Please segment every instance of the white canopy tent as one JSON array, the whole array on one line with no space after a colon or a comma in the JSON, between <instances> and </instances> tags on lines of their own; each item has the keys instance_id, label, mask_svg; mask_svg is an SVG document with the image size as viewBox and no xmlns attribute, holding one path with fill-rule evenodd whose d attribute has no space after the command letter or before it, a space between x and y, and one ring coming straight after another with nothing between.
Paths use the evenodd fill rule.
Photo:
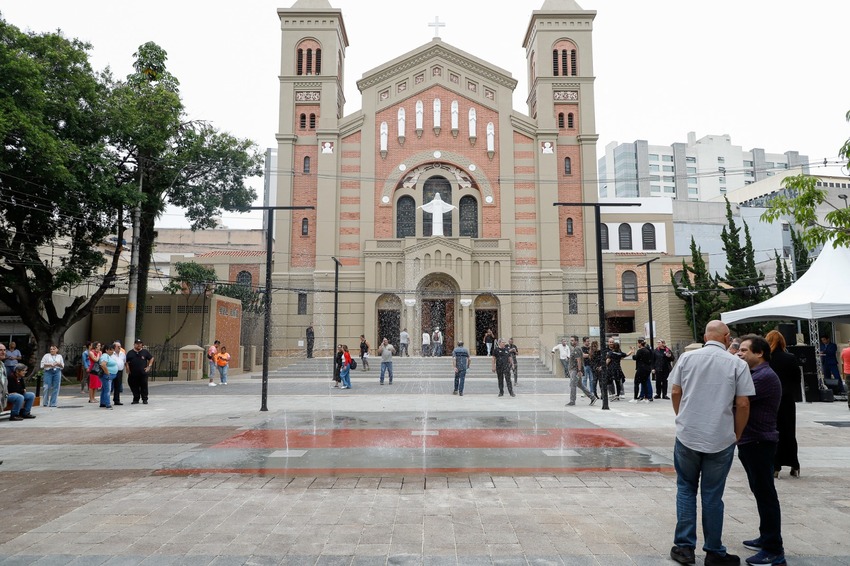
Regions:
<instances>
[{"instance_id":1,"label":"white canopy tent","mask_svg":"<svg viewBox=\"0 0 850 566\"><path fill-rule=\"evenodd\" d=\"M806 273L784 291L757 305L721 314L722 321L728 324L743 322L801 319L812 321L822 320L836 322L850 322L850 248L840 247L835 249L829 241Z\"/></svg>"}]
</instances>

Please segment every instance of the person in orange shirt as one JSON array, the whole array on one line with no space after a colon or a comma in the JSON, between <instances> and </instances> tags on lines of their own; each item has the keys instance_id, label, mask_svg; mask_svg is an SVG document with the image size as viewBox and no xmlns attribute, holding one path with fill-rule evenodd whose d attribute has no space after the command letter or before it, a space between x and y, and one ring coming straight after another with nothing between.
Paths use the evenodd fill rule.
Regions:
<instances>
[{"instance_id":1,"label":"person in orange shirt","mask_svg":"<svg viewBox=\"0 0 850 566\"><path fill-rule=\"evenodd\" d=\"M221 346L219 352L214 357L215 362L218 369L221 384L227 386L227 376L229 364L231 357L225 346Z\"/></svg>"},{"instance_id":2,"label":"person in orange shirt","mask_svg":"<svg viewBox=\"0 0 850 566\"><path fill-rule=\"evenodd\" d=\"M841 358L843 363L843 368L844 378L846 386L845 391L850 390L850 343L848 343L848 347L843 349L841 354Z\"/></svg>"}]
</instances>

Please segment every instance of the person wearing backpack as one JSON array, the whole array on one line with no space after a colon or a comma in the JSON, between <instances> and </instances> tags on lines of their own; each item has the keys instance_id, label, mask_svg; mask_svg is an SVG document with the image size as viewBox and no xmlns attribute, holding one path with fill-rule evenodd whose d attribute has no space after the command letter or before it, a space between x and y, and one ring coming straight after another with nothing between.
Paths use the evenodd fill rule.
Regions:
<instances>
[{"instance_id":1,"label":"person wearing backpack","mask_svg":"<svg viewBox=\"0 0 850 566\"><path fill-rule=\"evenodd\" d=\"M452 353L454 373L454 389L453 394L463 396L465 376L471 362L469 350L464 347L463 341L459 341L457 347L455 347Z\"/></svg>"}]
</instances>

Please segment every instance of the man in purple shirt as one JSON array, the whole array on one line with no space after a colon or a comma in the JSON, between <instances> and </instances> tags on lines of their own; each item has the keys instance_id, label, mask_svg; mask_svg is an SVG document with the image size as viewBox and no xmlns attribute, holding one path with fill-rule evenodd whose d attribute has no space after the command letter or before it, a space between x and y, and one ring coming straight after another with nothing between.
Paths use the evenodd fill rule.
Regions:
<instances>
[{"instance_id":1,"label":"man in purple shirt","mask_svg":"<svg viewBox=\"0 0 850 566\"><path fill-rule=\"evenodd\" d=\"M777 416L782 393L781 382L769 365L770 357L770 346L764 338L756 335L743 336L737 355L746 362L750 369L755 389L755 395L750 397L750 412L747 424L738 442L738 456L747 474L749 485L756 500L760 521L758 538L742 542L744 546L759 552L745 561L749 564L768 564L773 565L786 564L781 533L781 519L780 506L774 484L773 464L778 442Z\"/></svg>"}]
</instances>

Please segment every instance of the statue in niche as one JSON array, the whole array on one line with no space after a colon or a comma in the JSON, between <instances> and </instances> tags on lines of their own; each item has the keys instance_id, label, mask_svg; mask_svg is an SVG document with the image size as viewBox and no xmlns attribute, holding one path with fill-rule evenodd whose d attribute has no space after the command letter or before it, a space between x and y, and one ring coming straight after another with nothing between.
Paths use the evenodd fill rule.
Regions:
<instances>
[{"instance_id":1,"label":"statue in niche","mask_svg":"<svg viewBox=\"0 0 850 566\"><path fill-rule=\"evenodd\" d=\"M468 116L469 118L469 138L475 138L477 137L476 133L477 129L477 117L476 112L474 108L470 108Z\"/></svg>"},{"instance_id":2,"label":"statue in niche","mask_svg":"<svg viewBox=\"0 0 850 566\"><path fill-rule=\"evenodd\" d=\"M489 152L495 151L495 129L494 124L491 122L487 124L486 130L487 150Z\"/></svg>"},{"instance_id":3,"label":"statue in niche","mask_svg":"<svg viewBox=\"0 0 850 566\"><path fill-rule=\"evenodd\" d=\"M405 138L405 125L406 119L405 112L404 108L399 108L398 113L398 138Z\"/></svg>"},{"instance_id":4,"label":"statue in niche","mask_svg":"<svg viewBox=\"0 0 850 566\"><path fill-rule=\"evenodd\" d=\"M432 236L443 236L443 214L457 208L456 206L449 204L442 200L439 193L435 193L434 198L432 201L419 207L424 211L432 214L433 218L432 223Z\"/></svg>"},{"instance_id":5,"label":"statue in niche","mask_svg":"<svg viewBox=\"0 0 850 566\"><path fill-rule=\"evenodd\" d=\"M388 148L388 126L387 122L382 122L380 126L380 151L386 152Z\"/></svg>"},{"instance_id":6,"label":"statue in niche","mask_svg":"<svg viewBox=\"0 0 850 566\"><path fill-rule=\"evenodd\" d=\"M451 106L451 129L456 130L459 128L459 106L457 101L452 101Z\"/></svg>"},{"instance_id":7,"label":"statue in niche","mask_svg":"<svg viewBox=\"0 0 850 566\"><path fill-rule=\"evenodd\" d=\"M433 102L433 110L434 128L440 128L441 124L441 102L439 98L435 98Z\"/></svg>"},{"instance_id":8,"label":"statue in niche","mask_svg":"<svg viewBox=\"0 0 850 566\"><path fill-rule=\"evenodd\" d=\"M424 106L422 101L417 101L415 107L415 126L416 130L422 130L424 122ZM399 135L404 135L400 133Z\"/></svg>"}]
</instances>

